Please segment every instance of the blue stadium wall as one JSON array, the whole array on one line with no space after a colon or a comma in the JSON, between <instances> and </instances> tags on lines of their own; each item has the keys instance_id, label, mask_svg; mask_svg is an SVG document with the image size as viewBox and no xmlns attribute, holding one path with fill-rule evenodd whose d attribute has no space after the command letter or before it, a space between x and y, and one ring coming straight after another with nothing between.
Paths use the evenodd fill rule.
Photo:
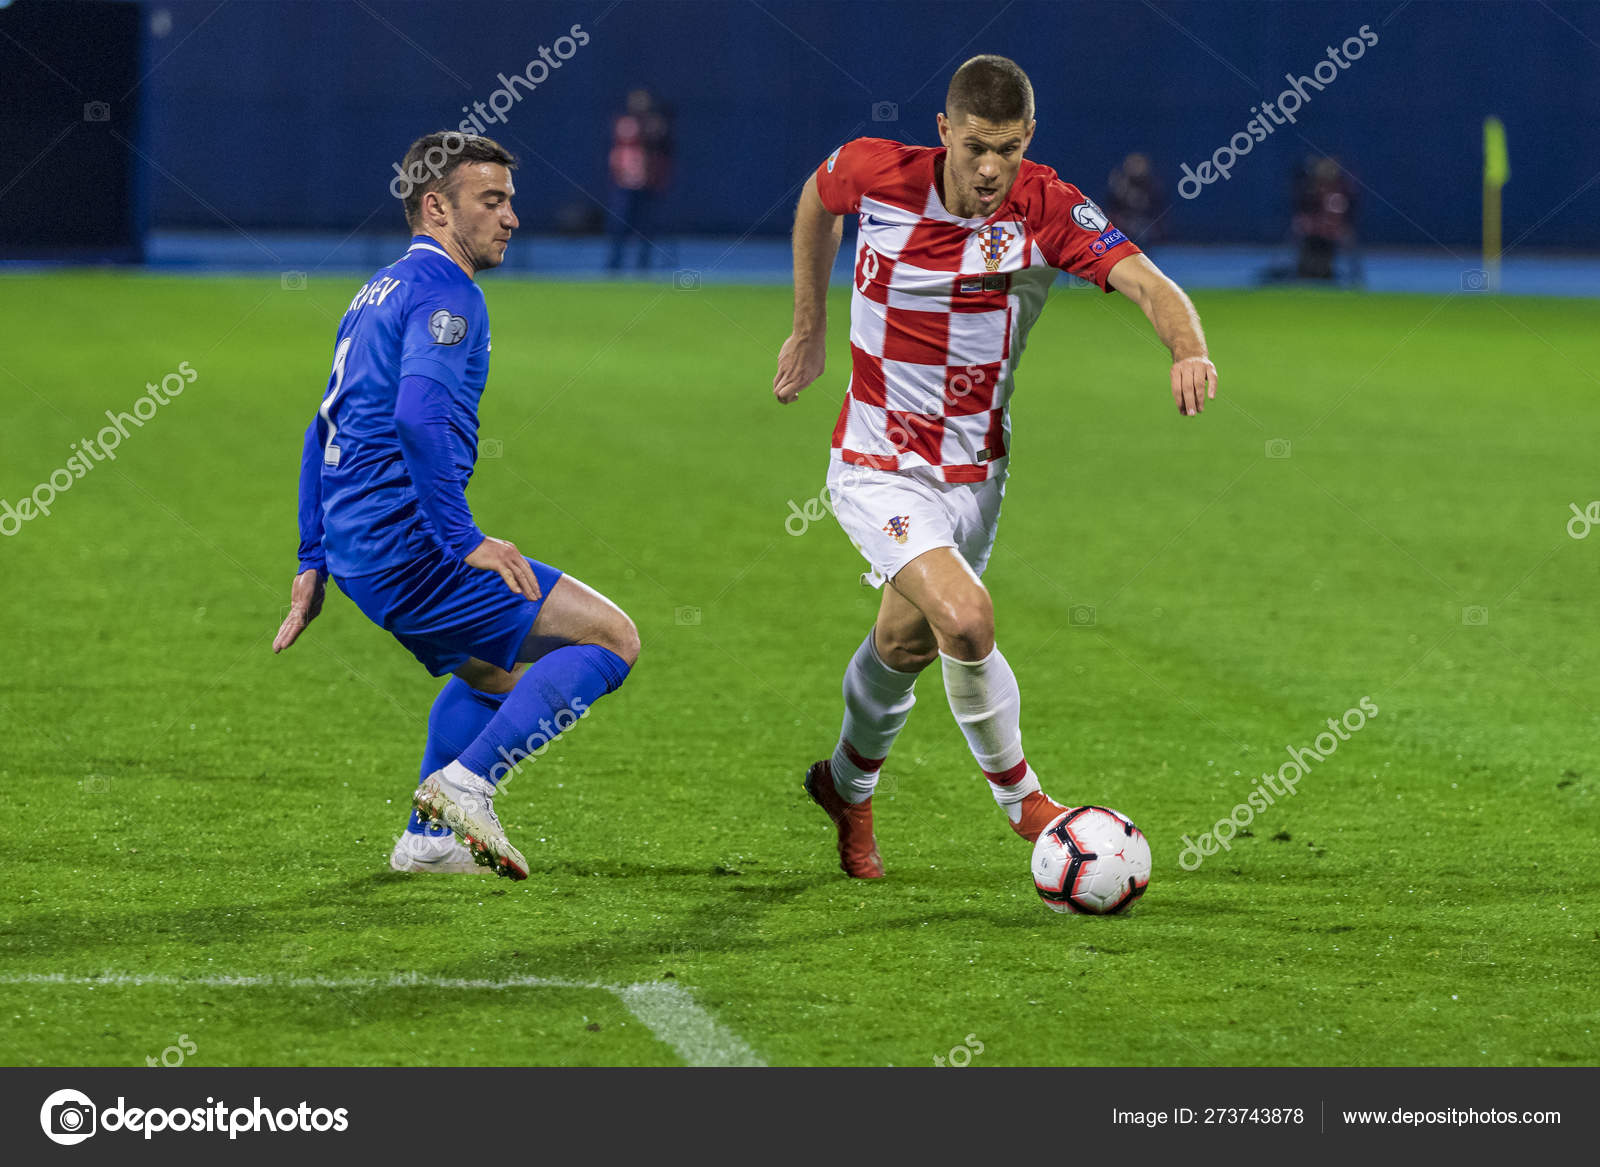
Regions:
<instances>
[{"instance_id":1,"label":"blue stadium wall","mask_svg":"<svg viewBox=\"0 0 1600 1167\"><path fill-rule=\"evenodd\" d=\"M647 85L676 109L677 172L661 214L666 227L684 233L784 232L797 182L841 140L865 133L930 144L948 75L966 55L988 50L1014 56L1035 80L1040 126L1030 154L1100 196L1111 166L1130 149L1150 154L1173 202L1168 237L1190 241L1269 242L1284 236L1291 168L1308 153L1337 154L1363 183L1359 225L1369 243L1470 246L1478 241L1482 117L1498 113L1508 128L1513 176L1505 194L1506 238L1527 247L1600 248L1600 4L1562 2L1137 2L787 3L782 0L624 0L620 3L251 1L223 4L181 1L139 4L142 28L136 169L148 226L358 230L397 229L391 165L417 133L460 123L463 105L485 101L578 25L588 40L557 68L534 68L541 81L488 130L522 157L517 204L525 229L553 229L564 210L604 194L608 123L630 86ZM1253 105L1275 96L1365 25L1378 39L1297 113L1192 202L1176 197L1181 163L1196 166L1246 126ZM65 117L99 86L81 75L60 112L7 101L0 126L8 135L24 119ZM93 6L53 4L63 21L83 23ZM5 18L46 0L15 0Z\"/></svg>"}]
</instances>

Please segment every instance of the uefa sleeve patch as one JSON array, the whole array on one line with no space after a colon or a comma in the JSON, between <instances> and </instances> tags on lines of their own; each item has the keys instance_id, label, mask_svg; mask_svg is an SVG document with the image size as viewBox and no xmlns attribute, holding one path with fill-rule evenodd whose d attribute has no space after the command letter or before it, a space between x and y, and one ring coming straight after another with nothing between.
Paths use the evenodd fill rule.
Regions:
<instances>
[{"instance_id":1,"label":"uefa sleeve patch","mask_svg":"<svg viewBox=\"0 0 1600 1167\"><path fill-rule=\"evenodd\" d=\"M831 174L833 171L840 152L842 149L842 145L834 151L826 160L826 171Z\"/></svg>"},{"instance_id":2,"label":"uefa sleeve patch","mask_svg":"<svg viewBox=\"0 0 1600 1167\"><path fill-rule=\"evenodd\" d=\"M1109 250L1122 243L1127 241L1127 237L1118 229L1112 227L1101 234L1091 245L1091 251L1097 256L1103 255Z\"/></svg>"},{"instance_id":3,"label":"uefa sleeve patch","mask_svg":"<svg viewBox=\"0 0 1600 1167\"><path fill-rule=\"evenodd\" d=\"M1092 200L1087 199L1074 206L1070 213L1075 224L1085 231L1098 235L1106 231L1110 225L1107 216Z\"/></svg>"},{"instance_id":4,"label":"uefa sleeve patch","mask_svg":"<svg viewBox=\"0 0 1600 1167\"><path fill-rule=\"evenodd\" d=\"M429 330L435 345L455 345L463 340L467 332L467 320L463 317L454 315L446 309L439 309L429 317Z\"/></svg>"}]
</instances>

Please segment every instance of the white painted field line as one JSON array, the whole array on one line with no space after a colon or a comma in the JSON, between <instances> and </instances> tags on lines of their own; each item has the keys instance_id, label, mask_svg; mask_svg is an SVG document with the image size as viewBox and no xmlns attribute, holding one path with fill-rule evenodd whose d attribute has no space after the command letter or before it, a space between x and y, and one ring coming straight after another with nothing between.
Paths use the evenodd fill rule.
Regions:
<instances>
[{"instance_id":1,"label":"white painted field line","mask_svg":"<svg viewBox=\"0 0 1600 1167\"><path fill-rule=\"evenodd\" d=\"M660 982L644 982L611 988L627 1009L691 1066L761 1066L765 1064L744 1041L716 1021L694 1001L690 994L675 984Z\"/></svg>"},{"instance_id":2,"label":"white painted field line","mask_svg":"<svg viewBox=\"0 0 1600 1167\"><path fill-rule=\"evenodd\" d=\"M663 981L619 985L530 976L494 980L439 977L415 973L395 974L388 977L296 977L271 975L208 975L188 977L171 974L106 973L98 976L70 976L66 974L0 974L0 985L140 987L297 988L368 989L414 987L498 991L527 988L591 989L615 994L624 1007L689 1066L761 1066L765 1064L743 1040L712 1018L684 988Z\"/></svg>"},{"instance_id":3,"label":"white painted field line","mask_svg":"<svg viewBox=\"0 0 1600 1167\"><path fill-rule=\"evenodd\" d=\"M453 989L575 988L614 991L613 987L596 982L582 982L529 976L497 980L445 978L413 973L367 978L296 977L272 975L212 975L136 974L107 972L96 976L68 976L64 974L0 974L0 984L69 985L81 986L240 987L325 988L365 989L419 987Z\"/></svg>"}]
</instances>

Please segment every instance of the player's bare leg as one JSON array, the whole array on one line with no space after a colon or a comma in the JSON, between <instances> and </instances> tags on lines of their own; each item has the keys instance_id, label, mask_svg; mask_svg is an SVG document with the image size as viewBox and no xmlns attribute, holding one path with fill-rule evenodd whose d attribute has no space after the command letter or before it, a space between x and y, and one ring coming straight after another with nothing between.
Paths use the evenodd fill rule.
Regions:
<instances>
[{"instance_id":1,"label":"player's bare leg","mask_svg":"<svg viewBox=\"0 0 1600 1167\"><path fill-rule=\"evenodd\" d=\"M981 581L954 547L935 548L910 561L894 578L889 585L922 616L931 630L942 665L949 706L991 788L995 801L1005 810L1013 830L1029 842L1035 841L1049 821L1066 809L1046 796L1023 754L1020 731L1020 693L1014 673L996 646L992 599ZM915 660L918 645L913 641L905 660Z\"/></svg>"},{"instance_id":2,"label":"player's bare leg","mask_svg":"<svg viewBox=\"0 0 1600 1167\"><path fill-rule=\"evenodd\" d=\"M420 815L449 827L479 863L513 879L526 879L529 867L521 852L511 845L492 807L496 781L536 748L531 743L537 738L540 749L586 714L593 701L616 687L638 658L640 646L636 626L615 604L574 578L564 575L554 584L518 654L521 662L511 671L474 658L456 670L456 676L479 692L505 695L505 705L455 761L429 777L418 787L413 803Z\"/></svg>"},{"instance_id":3,"label":"player's bare leg","mask_svg":"<svg viewBox=\"0 0 1600 1167\"><path fill-rule=\"evenodd\" d=\"M548 595L518 657L524 664L535 661L558 648L577 645L595 645L609 650L624 660L631 669L640 654L640 638L634 623L617 605L599 592L569 575L563 575Z\"/></svg>"},{"instance_id":4,"label":"player's bare leg","mask_svg":"<svg viewBox=\"0 0 1600 1167\"><path fill-rule=\"evenodd\" d=\"M918 608L891 586L884 587L875 626L875 645L880 657L887 666L903 673L917 674L939 658L939 644L932 627Z\"/></svg>"}]
</instances>

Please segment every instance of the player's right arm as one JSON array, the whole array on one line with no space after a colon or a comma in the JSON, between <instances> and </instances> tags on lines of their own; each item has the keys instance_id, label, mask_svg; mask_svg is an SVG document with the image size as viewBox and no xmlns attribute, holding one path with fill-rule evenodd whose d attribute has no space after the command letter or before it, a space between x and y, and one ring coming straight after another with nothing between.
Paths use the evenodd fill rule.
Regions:
<instances>
[{"instance_id":1,"label":"player's right arm","mask_svg":"<svg viewBox=\"0 0 1600 1167\"><path fill-rule=\"evenodd\" d=\"M824 372L826 349L826 300L829 277L842 236L843 216L829 211L817 191L817 179L814 173L803 187L796 210L793 238L794 270L794 320L792 333L782 346L772 392L783 405L793 402L801 391Z\"/></svg>"},{"instance_id":2,"label":"player's right arm","mask_svg":"<svg viewBox=\"0 0 1600 1167\"><path fill-rule=\"evenodd\" d=\"M326 576L326 560L323 548L323 525L321 489L321 469L323 453L319 430L319 419L314 418L305 435L299 481L299 569L291 586L291 604L272 645L275 655L290 646L320 612L324 600Z\"/></svg>"}]
</instances>

